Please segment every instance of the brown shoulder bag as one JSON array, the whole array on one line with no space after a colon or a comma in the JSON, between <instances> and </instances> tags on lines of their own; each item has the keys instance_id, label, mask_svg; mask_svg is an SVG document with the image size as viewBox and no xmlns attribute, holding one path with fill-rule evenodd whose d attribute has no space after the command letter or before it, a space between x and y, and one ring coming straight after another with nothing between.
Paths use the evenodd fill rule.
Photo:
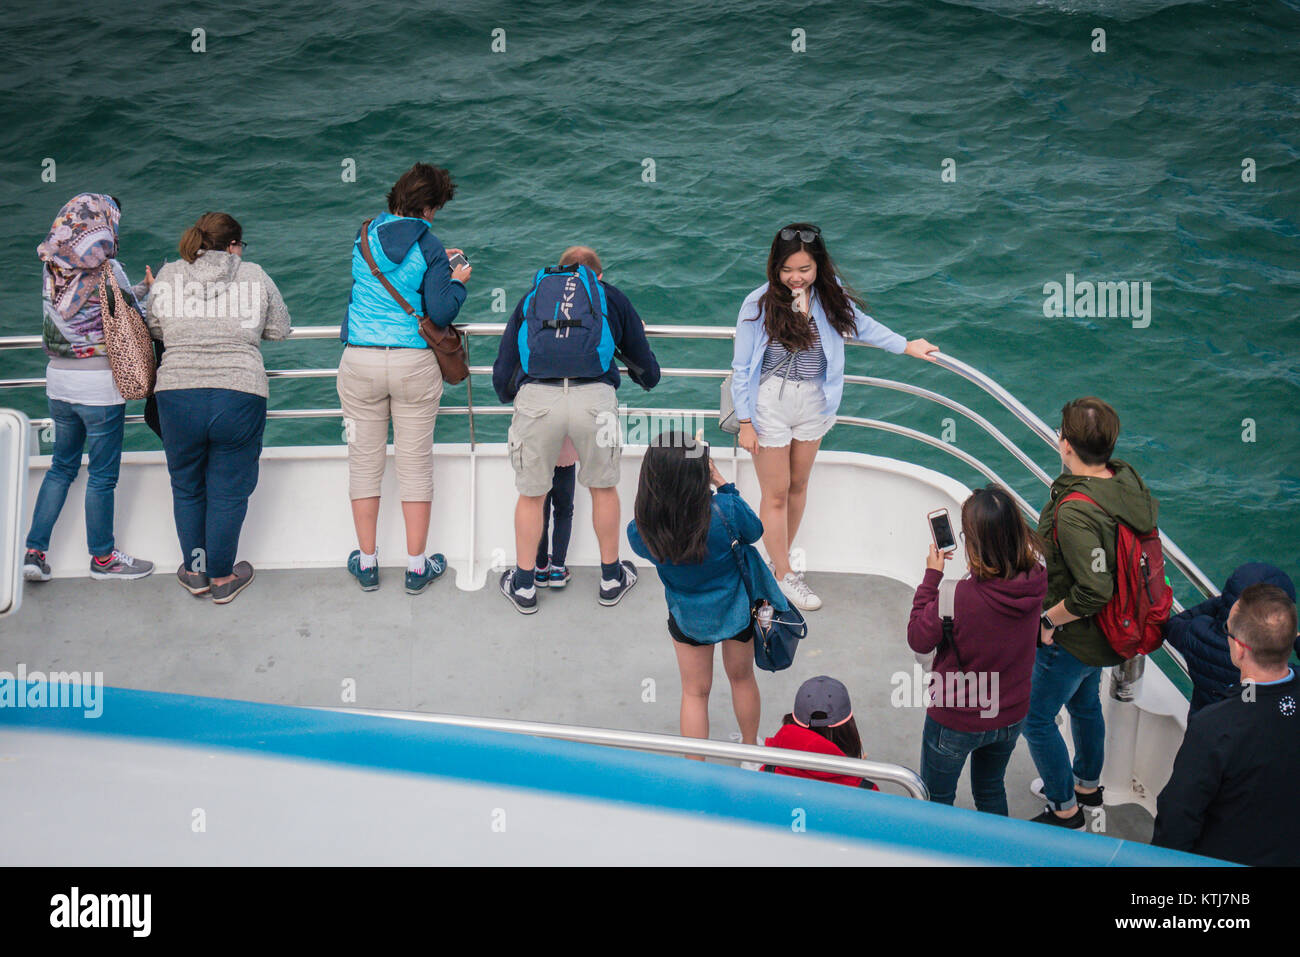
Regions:
<instances>
[{"instance_id":1,"label":"brown shoulder bag","mask_svg":"<svg viewBox=\"0 0 1300 957\"><path fill-rule=\"evenodd\" d=\"M98 290L105 347L115 385L123 398L128 400L145 399L152 395L156 380L155 357L152 340L142 316L127 303L112 272L112 261L102 264Z\"/></svg>"},{"instance_id":2,"label":"brown shoulder bag","mask_svg":"<svg viewBox=\"0 0 1300 957\"><path fill-rule=\"evenodd\" d=\"M371 272L402 309L409 315L417 318L419 334L434 352L445 383L454 385L464 381L469 375L468 359L462 332L453 325L438 327L425 315L416 313L414 309L383 274L377 265L371 252L368 237L368 228L373 219L368 219L362 225L360 237L360 251Z\"/></svg>"}]
</instances>

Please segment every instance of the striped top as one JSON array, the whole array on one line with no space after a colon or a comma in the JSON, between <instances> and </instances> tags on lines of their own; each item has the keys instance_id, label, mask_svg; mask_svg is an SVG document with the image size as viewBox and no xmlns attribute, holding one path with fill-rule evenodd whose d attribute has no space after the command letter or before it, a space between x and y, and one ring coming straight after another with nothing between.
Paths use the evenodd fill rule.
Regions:
<instances>
[{"instance_id":1,"label":"striped top","mask_svg":"<svg viewBox=\"0 0 1300 957\"><path fill-rule=\"evenodd\" d=\"M793 364L787 370L786 361L790 354L789 350L778 340L770 340L765 351L760 371L760 377L766 377L777 372L783 378L789 373L788 378L793 381L817 381L825 378L827 366L826 357L822 347L816 322L809 316L809 322L813 337L812 347L794 353Z\"/></svg>"}]
</instances>

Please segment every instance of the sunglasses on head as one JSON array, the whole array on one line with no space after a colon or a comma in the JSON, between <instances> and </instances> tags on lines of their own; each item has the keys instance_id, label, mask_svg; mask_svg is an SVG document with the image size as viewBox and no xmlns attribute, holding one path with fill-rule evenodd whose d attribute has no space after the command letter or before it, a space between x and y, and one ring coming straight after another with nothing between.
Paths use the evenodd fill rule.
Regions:
<instances>
[{"instance_id":1,"label":"sunglasses on head","mask_svg":"<svg viewBox=\"0 0 1300 957\"><path fill-rule=\"evenodd\" d=\"M785 228L780 231L779 236L781 240L786 241L793 240L797 236L803 243L814 243L820 236L820 228L813 226L808 229L803 229Z\"/></svg>"}]
</instances>

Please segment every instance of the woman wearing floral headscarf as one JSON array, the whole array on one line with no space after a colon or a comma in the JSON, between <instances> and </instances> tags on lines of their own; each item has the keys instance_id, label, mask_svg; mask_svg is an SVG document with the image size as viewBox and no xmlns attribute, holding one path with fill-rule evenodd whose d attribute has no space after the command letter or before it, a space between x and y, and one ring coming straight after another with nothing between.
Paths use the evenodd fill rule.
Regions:
<instances>
[{"instance_id":1,"label":"woman wearing floral headscarf","mask_svg":"<svg viewBox=\"0 0 1300 957\"><path fill-rule=\"evenodd\" d=\"M24 561L24 578L42 582L52 577L45 557L52 531L80 466L83 452L88 446L89 466L85 498L87 544L91 556L90 577L105 580L141 579L151 573L154 565L118 550L114 537L114 495L119 472L125 417L124 399L115 386L105 347L98 290L102 266L107 263L129 304L143 313L139 302L153 277L146 268L146 281L133 288L116 258L120 205L111 195L84 193L72 198L60 211L46 240L36 248L43 263L44 348L49 358L46 376L48 404L55 431L51 464L38 493Z\"/></svg>"}]
</instances>

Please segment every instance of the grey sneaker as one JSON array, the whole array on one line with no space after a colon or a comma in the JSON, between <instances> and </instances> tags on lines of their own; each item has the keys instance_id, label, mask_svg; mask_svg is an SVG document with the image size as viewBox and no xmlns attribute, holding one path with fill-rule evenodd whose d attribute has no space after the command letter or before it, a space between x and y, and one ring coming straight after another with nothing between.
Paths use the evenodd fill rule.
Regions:
<instances>
[{"instance_id":1,"label":"grey sneaker","mask_svg":"<svg viewBox=\"0 0 1300 957\"><path fill-rule=\"evenodd\" d=\"M26 549L23 567L23 578L27 581L49 581L52 577L50 568L46 560L46 553L33 549Z\"/></svg>"},{"instance_id":2,"label":"grey sneaker","mask_svg":"<svg viewBox=\"0 0 1300 957\"><path fill-rule=\"evenodd\" d=\"M130 556L116 548L111 555L110 561L106 564L102 564L95 558L90 559L90 578L100 580L134 580L146 577L154 571L153 563Z\"/></svg>"},{"instance_id":3,"label":"grey sneaker","mask_svg":"<svg viewBox=\"0 0 1300 957\"><path fill-rule=\"evenodd\" d=\"M177 578L181 585L193 595L198 596L207 594L211 588L208 576L204 574L187 570L183 562L177 569Z\"/></svg>"},{"instance_id":4,"label":"grey sneaker","mask_svg":"<svg viewBox=\"0 0 1300 957\"><path fill-rule=\"evenodd\" d=\"M232 570L235 579L223 584L214 584L210 586L213 603L218 604L229 603L245 588L253 581L255 572L252 565L246 561L242 561L235 564Z\"/></svg>"}]
</instances>

